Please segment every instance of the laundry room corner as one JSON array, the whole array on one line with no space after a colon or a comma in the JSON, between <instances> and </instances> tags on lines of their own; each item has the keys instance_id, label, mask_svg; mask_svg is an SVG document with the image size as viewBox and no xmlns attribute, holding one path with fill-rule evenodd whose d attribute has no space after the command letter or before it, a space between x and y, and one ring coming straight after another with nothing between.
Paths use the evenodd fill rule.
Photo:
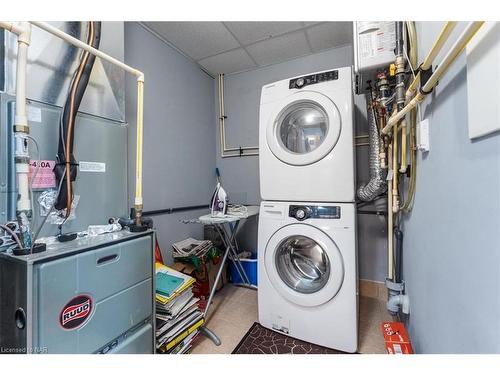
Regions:
<instances>
[{"instance_id":1,"label":"laundry room corner","mask_svg":"<svg viewBox=\"0 0 500 375\"><path fill-rule=\"evenodd\" d=\"M353 64L352 43L339 47L259 68L225 75L224 80L225 113L227 117L225 123L227 143L236 148L241 147L258 145L259 104L262 86L281 79L310 72L351 65ZM367 205L358 216L358 255L360 279L365 280L369 289L380 288L386 277L387 254L386 250L387 243L386 224L383 216L371 214L378 209L372 205ZM232 201L248 204L259 204L261 200L259 189L259 156L221 157L219 120L217 112L213 118L216 125L216 162L221 171L225 186ZM356 149L357 183L366 182L370 179L368 164L368 146L366 137L356 138L358 145ZM354 95L356 135L363 136L367 135L366 101L363 95ZM242 246L250 251L257 251L256 236L248 235L248 231L256 234L257 220L246 222L240 239ZM220 105L216 96L216 109Z\"/></svg>"},{"instance_id":2,"label":"laundry room corner","mask_svg":"<svg viewBox=\"0 0 500 375\"><path fill-rule=\"evenodd\" d=\"M0 18L0 371L8 375L22 371L60 373L146 372L174 374L307 374L311 372L421 375L427 372L497 374L500 363L500 23L495 3L479 0L456 5L423 0L416 4L367 1L338 3L319 0L253 1L201 0L165 2L123 0L118 3L90 0L81 4L60 0L25 0L21 3L5 1Z\"/></svg>"},{"instance_id":3,"label":"laundry room corner","mask_svg":"<svg viewBox=\"0 0 500 375\"><path fill-rule=\"evenodd\" d=\"M145 84L145 111L144 146L144 181L145 196L144 211L161 211L153 216L158 233L158 241L166 262L173 263L171 244L189 237L203 238L203 227L183 224L179 221L204 212L203 206L198 211L176 212L175 208L207 205L211 192L211 185L203 182L212 180L215 167L215 157L213 153L215 146L214 134L216 127L211 120L215 114L214 99L215 81L191 60L182 54L160 36L141 22L125 22L125 61L142 68L146 77L155 77ZM136 143L136 100L135 81L133 77L127 77L125 94L127 117L130 122L128 148L133 151ZM128 176L129 204L133 207L133 194L135 186L135 152L129 152L128 165ZM180 162L189 164L191 168L177 168Z\"/></svg>"}]
</instances>

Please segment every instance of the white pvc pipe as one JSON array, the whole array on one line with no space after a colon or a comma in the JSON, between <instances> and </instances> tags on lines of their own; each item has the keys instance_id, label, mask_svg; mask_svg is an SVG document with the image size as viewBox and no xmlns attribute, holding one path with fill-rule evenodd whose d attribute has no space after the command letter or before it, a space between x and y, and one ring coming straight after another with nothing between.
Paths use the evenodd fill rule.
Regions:
<instances>
[{"instance_id":1,"label":"white pvc pipe","mask_svg":"<svg viewBox=\"0 0 500 375\"><path fill-rule=\"evenodd\" d=\"M144 74L143 72L124 63L91 46L80 40L69 35L55 27L45 22L31 21L32 24L43 30L56 36L63 40L96 56L103 60L115 65L137 77L137 121L136 158L136 191L134 203L136 210L136 223L139 224L143 206L142 187L142 163L143 141L143 112L144 90Z\"/></svg>"},{"instance_id":2,"label":"white pvc pipe","mask_svg":"<svg viewBox=\"0 0 500 375\"><path fill-rule=\"evenodd\" d=\"M258 153L259 147L257 146L246 146L239 148L232 147L228 147L226 142L225 125L225 119L224 94L224 81L223 74L218 74L218 89L219 111L219 127L220 135L219 139L220 147L220 153L222 158L234 157L253 156L259 156L259 151Z\"/></svg>"},{"instance_id":3,"label":"white pvc pipe","mask_svg":"<svg viewBox=\"0 0 500 375\"><path fill-rule=\"evenodd\" d=\"M422 91L426 92L430 92L444 73L445 73L450 66L483 24L485 22L480 21L476 22L470 22L447 53L441 62L428 80L422 88ZM382 134L388 134L394 125L395 125L423 100L427 94L422 94L420 91L405 107L390 118L386 126L382 130Z\"/></svg>"},{"instance_id":4,"label":"white pvc pipe","mask_svg":"<svg viewBox=\"0 0 500 375\"><path fill-rule=\"evenodd\" d=\"M28 124L27 120L26 101L26 84L27 66L28 48L28 44L18 41L17 65L16 72L16 104L15 125L20 125L27 126Z\"/></svg>"},{"instance_id":5,"label":"white pvc pipe","mask_svg":"<svg viewBox=\"0 0 500 375\"><path fill-rule=\"evenodd\" d=\"M17 24L8 22L0 21L0 27L5 29L17 35L17 44L18 48L17 53L16 78L16 109L14 123L15 151L15 167L18 189L18 198L16 204L16 215L21 226L20 229L22 246L27 247L31 246L30 226L29 220L31 208L31 201L29 189L29 155L28 144L26 136L29 131L26 106L26 83L28 51L31 37L31 25L25 21Z\"/></svg>"},{"instance_id":6,"label":"white pvc pipe","mask_svg":"<svg viewBox=\"0 0 500 375\"><path fill-rule=\"evenodd\" d=\"M29 164L27 161L29 157L28 145L24 136L29 131L26 106L26 92L28 48L30 43L31 33L31 25L26 22L17 24L1 21L0 26L17 35L17 43L18 47L17 54L16 77L16 108L14 124L15 126L15 156L21 161L16 161L16 171L19 197L16 208L18 212L26 212L31 210L31 204L29 190Z\"/></svg>"},{"instance_id":7,"label":"white pvc pipe","mask_svg":"<svg viewBox=\"0 0 500 375\"><path fill-rule=\"evenodd\" d=\"M88 52L100 58L113 64L134 75L140 79L144 80L144 74L140 71L116 59L78 39L72 36L45 22L34 21L30 21L30 23L66 41L71 44Z\"/></svg>"},{"instance_id":8,"label":"white pvc pipe","mask_svg":"<svg viewBox=\"0 0 500 375\"><path fill-rule=\"evenodd\" d=\"M409 314L410 310L410 303L408 295L399 294L390 297L386 304L387 309L391 312L396 313L399 311L399 307L401 306L401 309L404 314Z\"/></svg>"}]
</instances>

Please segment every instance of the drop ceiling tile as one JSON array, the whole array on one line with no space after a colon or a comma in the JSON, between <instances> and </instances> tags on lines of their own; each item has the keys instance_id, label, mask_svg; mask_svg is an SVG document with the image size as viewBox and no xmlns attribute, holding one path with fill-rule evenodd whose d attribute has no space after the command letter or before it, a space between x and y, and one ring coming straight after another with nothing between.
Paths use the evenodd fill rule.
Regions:
<instances>
[{"instance_id":1,"label":"drop ceiling tile","mask_svg":"<svg viewBox=\"0 0 500 375\"><path fill-rule=\"evenodd\" d=\"M352 43L352 22L327 22L309 28L306 30L313 52L317 52L323 50L332 48L347 44Z\"/></svg>"},{"instance_id":2,"label":"drop ceiling tile","mask_svg":"<svg viewBox=\"0 0 500 375\"><path fill-rule=\"evenodd\" d=\"M311 52L309 47L307 41L304 31L296 32L269 39L257 43L246 47L247 50L256 62L261 66L284 61L307 54Z\"/></svg>"},{"instance_id":3,"label":"drop ceiling tile","mask_svg":"<svg viewBox=\"0 0 500 375\"><path fill-rule=\"evenodd\" d=\"M245 45L273 37L302 28L302 22L223 22L243 45Z\"/></svg>"},{"instance_id":4,"label":"drop ceiling tile","mask_svg":"<svg viewBox=\"0 0 500 375\"><path fill-rule=\"evenodd\" d=\"M309 22L303 21L305 22L302 22L304 26L304 27L308 27L316 24L323 23L319 21L313 22Z\"/></svg>"},{"instance_id":5,"label":"drop ceiling tile","mask_svg":"<svg viewBox=\"0 0 500 375\"><path fill-rule=\"evenodd\" d=\"M231 73L245 70L250 69L256 67L255 63L251 59L245 51L241 48L235 50L227 52L198 61L198 63L214 75L221 73L227 74Z\"/></svg>"},{"instance_id":6,"label":"drop ceiling tile","mask_svg":"<svg viewBox=\"0 0 500 375\"><path fill-rule=\"evenodd\" d=\"M239 43L231 34L221 22L145 22L145 24L158 33L164 38L170 42L180 50L192 58L197 60L239 47Z\"/></svg>"}]
</instances>

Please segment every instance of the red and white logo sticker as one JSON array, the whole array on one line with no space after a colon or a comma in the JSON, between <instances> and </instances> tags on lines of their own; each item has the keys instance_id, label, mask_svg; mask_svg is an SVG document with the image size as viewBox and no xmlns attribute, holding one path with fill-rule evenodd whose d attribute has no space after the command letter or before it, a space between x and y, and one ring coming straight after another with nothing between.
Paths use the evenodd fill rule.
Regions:
<instances>
[{"instance_id":1,"label":"red and white logo sticker","mask_svg":"<svg viewBox=\"0 0 500 375\"><path fill-rule=\"evenodd\" d=\"M93 306L93 302L90 296L86 295L78 295L69 301L63 308L60 314L60 323L63 328L68 330L75 329L83 325L87 320L90 317Z\"/></svg>"}]
</instances>

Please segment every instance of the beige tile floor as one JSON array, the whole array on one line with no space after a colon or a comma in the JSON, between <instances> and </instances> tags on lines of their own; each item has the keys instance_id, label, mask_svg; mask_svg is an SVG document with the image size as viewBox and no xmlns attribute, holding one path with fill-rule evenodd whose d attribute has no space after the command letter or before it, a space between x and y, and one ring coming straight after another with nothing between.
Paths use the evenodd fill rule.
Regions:
<instances>
[{"instance_id":1,"label":"beige tile floor","mask_svg":"<svg viewBox=\"0 0 500 375\"><path fill-rule=\"evenodd\" d=\"M257 291L228 284L219 292L215 295L209 316L207 327L214 331L222 341L221 346L216 346L207 338L201 337L192 350L192 354L230 354L254 322L258 321L257 298ZM386 311L384 302L375 298L359 297L359 341L358 352L365 354L378 354L385 353L383 338L380 332L380 325L382 321L392 320L390 315Z\"/></svg>"}]
</instances>

